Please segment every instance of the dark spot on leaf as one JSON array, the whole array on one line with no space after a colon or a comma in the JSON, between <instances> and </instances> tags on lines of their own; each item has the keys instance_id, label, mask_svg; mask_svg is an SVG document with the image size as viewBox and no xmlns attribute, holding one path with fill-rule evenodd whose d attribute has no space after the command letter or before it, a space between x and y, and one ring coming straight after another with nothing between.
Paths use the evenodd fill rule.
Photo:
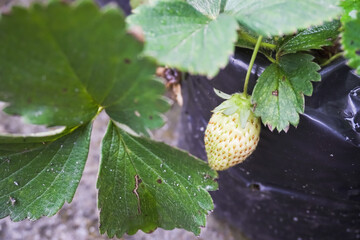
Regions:
<instances>
[{"instance_id":1,"label":"dark spot on leaf","mask_svg":"<svg viewBox=\"0 0 360 240\"><path fill-rule=\"evenodd\" d=\"M286 77L284 76L282 76L282 81L285 81L286 79Z\"/></svg>"},{"instance_id":2,"label":"dark spot on leaf","mask_svg":"<svg viewBox=\"0 0 360 240\"><path fill-rule=\"evenodd\" d=\"M67 88L63 88L62 91L64 93L65 93L69 90Z\"/></svg>"},{"instance_id":3,"label":"dark spot on leaf","mask_svg":"<svg viewBox=\"0 0 360 240\"><path fill-rule=\"evenodd\" d=\"M212 177L208 174L205 174L204 177L204 179L210 179Z\"/></svg>"},{"instance_id":4,"label":"dark spot on leaf","mask_svg":"<svg viewBox=\"0 0 360 240\"><path fill-rule=\"evenodd\" d=\"M350 42L350 45L353 45L354 43L354 41L352 39Z\"/></svg>"},{"instance_id":5,"label":"dark spot on leaf","mask_svg":"<svg viewBox=\"0 0 360 240\"><path fill-rule=\"evenodd\" d=\"M161 179L157 179L157 183L161 184L162 182L162 180Z\"/></svg>"},{"instance_id":6,"label":"dark spot on leaf","mask_svg":"<svg viewBox=\"0 0 360 240\"><path fill-rule=\"evenodd\" d=\"M253 183L249 185L249 187L250 189L259 191L260 189L260 185L257 183Z\"/></svg>"},{"instance_id":7,"label":"dark spot on leaf","mask_svg":"<svg viewBox=\"0 0 360 240\"><path fill-rule=\"evenodd\" d=\"M272 91L272 95L274 96L278 96L278 90L274 90L276 91Z\"/></svg>"},{"instance_id":8,"label":"dark spot on leaf","mask_svg":"<svg viewBox=\"0 0 360 240\"><path fill-rule=\"evenodd\" d=\"M131 60L127 58L125 58L124 61L125 64L130 64L131 62Z\"/></svg>"},{"instance_id":9,"label":"dark spot on leaf","mask_svg":"<svg viewBox=\"0 0 360 240\"><path fill-rule=\"evenodd\" d=\"M253 106L253 111L254 113L257 106L257 103L254 103Z\"/></svg>"},{"instance_id":10,"label":"dark spot on leaf","mask_svg":"<svg viewBox=\"0 0 360 240\"><path fill-rule=\"evenodd\" d=\"M149 119L152 120L153 118L152 114L151 116L150 114Z\"/></svg>"},{"instance_id":11,"label":"dark spot on leaf","mask_svg":"<svg viewBox=\"0 0 360 240\"><path fill-rule=\"evenodd\" d=\"M27 98L27 103L30 103L28 104L32 103L32 98L28 97L30 98Z\"/></svg>"}]
</instances>

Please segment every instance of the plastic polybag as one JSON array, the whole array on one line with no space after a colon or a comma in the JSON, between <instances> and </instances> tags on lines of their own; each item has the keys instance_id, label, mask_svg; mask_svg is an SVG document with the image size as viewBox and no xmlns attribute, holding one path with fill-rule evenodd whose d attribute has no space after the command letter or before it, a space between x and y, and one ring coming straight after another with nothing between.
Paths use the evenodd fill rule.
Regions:
<instances>
[{"instance_id":1,"label":"plastic polybag","mask_svg":"<svg viewBox=\"0 0 360 240\"><path fill-rule=\"evenodd\" d=\"M252 240L284 240L355 239L360 238L360 77L347 67L344 60L340 59L320 71L323 81L313 84L314 92L312 97L306 97L306 106L297 128L292 126L287 133L270 132L266 127L262 127L260 142L255 152L243 163L219 174L219 190L212 194L215 204L215 214L237 227ZM203 138L207 123L211 115L211 110L223 101L213 93L213 87L229 94L241 91L252 52L242 49L230 59L230 64L212 80L197 76L189 76L183 83L184 106L182 114L182 119L180 147L205 160L206 156ZM269 63L259 54L250 79L249 88L251 92L257 78Z\"/></svg>"}]
</instances>

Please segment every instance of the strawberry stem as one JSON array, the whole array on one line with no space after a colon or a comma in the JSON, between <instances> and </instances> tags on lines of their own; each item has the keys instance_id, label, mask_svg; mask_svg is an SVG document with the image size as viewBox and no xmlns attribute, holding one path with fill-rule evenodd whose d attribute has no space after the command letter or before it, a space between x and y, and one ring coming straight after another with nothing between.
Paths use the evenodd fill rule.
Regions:
<instances>
[{"instance_id":1,"label":"strawberry stem","mask_svg":"<svg viewBox=\"0 0 360 240\"><path fill-rule=\"evenodd\" d=\"M342 52L340 52L336 54L331 57L326 61L323 63L319 65L322 67L323 67L327 65L338 58L342 56L343 56L344 53Z\"/></svg>"},{"instance_id":2,"label":"strawberry stem","mask_svg":"<svg viewBox=\"0 0 360 240\"><path fill-rule=\"evenodd\" d=\"M245 97L247 96L247 92L248 84L252 68L258 52L259 48L260 47L263 36L260 35L257 40L257 42L254 49L249 66L247 72L244 84L244 89L243 93Z\"/></svg>"},{"instance_id":3,"label":"strawberry stem","mask_svg":"<svg viewBox=\"0 0 360 240\"><path fill-rule=\"evenodd\" d=\"M238 33L238 39L240 39L247 40L245 41L252 43L250 44L255 44L257 43L257 39L253 37L249 34L248 34L244 31L239 30ZM265 42L261 42L261 47L264 48L270 49L272 50L276 50L276 45L274 44L269 43ZM240 44L239 46L241 46Z\"/></svg>"}]
</instances>

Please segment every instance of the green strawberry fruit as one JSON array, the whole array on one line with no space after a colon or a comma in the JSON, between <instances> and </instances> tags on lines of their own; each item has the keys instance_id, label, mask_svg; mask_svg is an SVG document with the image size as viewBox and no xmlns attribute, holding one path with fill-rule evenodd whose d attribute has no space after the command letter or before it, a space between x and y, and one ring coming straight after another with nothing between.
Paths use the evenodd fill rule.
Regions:
<instances>
[{"instance_id":1,"label":"green strawberry fruit","mask_svg":"<svg viewBox=\"0 0 360 240\"><path fill-rule=\"evenodd\" d=\"M245 96L240 93L229 95L223 93L215 90L220 97L228 99L213 110L213 114L208 124L205 134L205 146L210 167L216 170L225 170L235 165L244 161L255 149L258 143L261 126L260 123L260 119L253 114L251 110L251 106L250 96Z\"/></svg>"}]
</instances>

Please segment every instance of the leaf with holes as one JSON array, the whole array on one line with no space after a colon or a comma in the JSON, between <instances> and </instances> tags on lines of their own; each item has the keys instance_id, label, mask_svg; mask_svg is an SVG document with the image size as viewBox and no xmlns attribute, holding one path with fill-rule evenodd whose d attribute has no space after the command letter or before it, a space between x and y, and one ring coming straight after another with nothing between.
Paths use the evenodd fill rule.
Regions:
<instances>
[{"instance_id":1,"label":"leaf with holes","mask_svg":"<svg viewBox=\"0 0 360 240\"><path fill-rule=\"evenodd\" d=\"M117 121L127 124L136 131L147 133L146 129L159 126L163 123L162 118L157 115L166 109L167 103L161 99L164 88L152 80L152 76L155 72L155 65L150 61L140 57L143 49L143 44L127 33L123 15L118 8L107 7L100 10L96 4L89 0L81 0L70 4L59 1L52 1L47 5L34 4L28 9L16 7L8 14L1 17L0 24L0 78L1 83L0 94L0 100L8 102L9 106L5 109L6 113L21 115L29 122L37 124L75 126L91 120L101 107L109 109L108 114ZM117 115L116 111L125 106L134 109L130 114L134 115L135 110L141 115L137 118L130 117L131 122ZM147 86L152 85L153 89L149 92L145 91L142 85ZM137 106L142 102L147 102L146 108ZM154 117L149 120L149 114ZM139 103L133 101L137 99ZM156 109L158 105L160 110Z\"/></svg>"},{"instance_id":2,"label":"leaf with holes","mask_svg":"<svg viewBox=\"0 0 360 240\"><path fill-rule=\"evenodd\" d=\"M36 220L42 216L52 216L62 207L65 202L70 203L74 195L76 189L80 181L88 153L91 129L91 123L70 132L67 132L52 136L44 137L10 137L0 136L0 219L9 216L14 221L18 221L28 218L32 220Z\"/></svg>"},{"instance_id":3,"label":"leaf with holes","mask_svg":"<svg viewBox=\"0 0 360 240\"><path fill-rule=\"evenodd\" d=\"M342 40L341 42L343 46L344 50L344 54L347 59L349 59L348 64L352 68L356 69L357 72L360 76L360 2L353 0L347 0L342 2L342 5L345 11L341 19L343 26Z\"/></svg>"},{"instance_id":4,"label":"leaf with holes","mask_svg":"<svg viewBox=\"0 0 360 240\"><path fill-rule=\"evenodd\" d=\"M300 32L293 36L288 36L281 40L277 51L282 54L295 53L299 51L304 51L312 49L319 49L324 46L331 46L338 37L340 25L340 21L336 20L330 22L326 22L325 24L318 26L313 27L299 31Z\"/></svg>"},{"instance_id":5,"label":"leaf with holes","mask_svg":"<svg viewBox=\"0 0 360 240\"><path fill-rule=\"evenodd\" d=\"M207 191L216 190L218 185L214 180L217 176L216 172L210 169L206 163L184 152L171 147L162 143L155 142L145 138L135 137L118 128L111 122L102 143L102 155L98 181L99 197L98 204L100 211L100 232L107 233L109 237L121 237L124 233L133 234L140 229L146 232L150 232L159 227L166 229L182 228L200 234L199 226L205 226L206 214L213 209L212 199Z\"/></svg>"},{"instance_id":6,"label":"leaf with holes","mask_svg":"<svg viewBox=\"0 0 360 240\"><path fill-rule=\"evenodd\" d=\"M311 81L320 81L321 77L317 71L321 68L316 63L312 62L313 57L311 55L300 53L296 54L289 54L280 58L279 63L274 63L267 67L258 80L253 91L252 100L256 106L255 110L255 114L261 117L262 121L265 125L268 125L271 130L276 128L279 132L283 130L287 131L289 124L297 126L299 119L299 113L304 113L304 95L309 96L311 95L313 90Z\"/></svg>"},{"instance_id":7,"label":"leaf with holes","mask_svg":"<svg viewBox=\"0 0 360 240\"><path fill-rule=\"evenodd\" d=\"M134 14L127 19L131 25L137 25L141 26L145 34L146 41L146 53L151 56L155 57L159 63L180 69L195 74L203 74L212 77L216 75L221 67L225 67L228 61L229 56L233 53L235 43L237 36L236 31L238 24L234 18L220 13L220 8L215 4L206 4L205 1L190 1L191 4L181 1L158 1L156 4L148 6L140 6L134 10Z\"/></svg>"}]
</instances>

